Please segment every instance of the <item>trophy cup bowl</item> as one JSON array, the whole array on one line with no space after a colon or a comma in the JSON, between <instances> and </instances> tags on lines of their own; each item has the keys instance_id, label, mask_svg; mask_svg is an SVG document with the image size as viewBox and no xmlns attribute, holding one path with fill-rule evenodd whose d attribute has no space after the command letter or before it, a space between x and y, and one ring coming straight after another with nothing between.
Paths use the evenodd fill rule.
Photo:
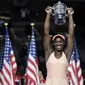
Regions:
<instances>
[{"instance_id":1,"label":"trophy cup bowl","mask_svg":"<svg viewBox=\"0 0 85 85\"><path fill-rule=\"evenodd\" d=\"M66 15L67 7L63 2L62 4L59 0L59 2L55 4L54 5L52 8L52 15L54 16L55 22L56 24L61 25L65 23L66 22L66 18L67 14Z\"/></svg>"}]
</instances>

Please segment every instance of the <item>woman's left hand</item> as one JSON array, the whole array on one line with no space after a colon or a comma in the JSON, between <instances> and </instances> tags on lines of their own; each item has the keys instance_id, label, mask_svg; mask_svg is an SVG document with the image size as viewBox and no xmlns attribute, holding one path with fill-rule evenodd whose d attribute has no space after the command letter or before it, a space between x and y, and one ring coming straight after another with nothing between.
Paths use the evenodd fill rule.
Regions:
<instances>
[{"instance_id":1,"label":"woman's left hand","mask_svg":"<svg viewBox=\"0 0 85 85\"><path fill-rule=\"evenodd\" d=\"M74 12L73 8L68 8L68 15L72 15Z\"/></svg>"}]
</instances>

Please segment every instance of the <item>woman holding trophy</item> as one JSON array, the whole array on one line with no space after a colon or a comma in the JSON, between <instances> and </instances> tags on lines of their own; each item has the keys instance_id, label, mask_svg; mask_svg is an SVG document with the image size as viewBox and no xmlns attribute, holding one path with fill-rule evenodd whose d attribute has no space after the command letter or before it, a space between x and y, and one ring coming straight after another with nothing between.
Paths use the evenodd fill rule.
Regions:
<instances>
[{"instance_id":1,"label":"woman holding trophy","mask_svg":"<svg viewBox=\"0 0 85 85\"><path fill-rule=\"evenodd\" d=\"M45 58L46 62L47 74L45 85L66 85L70 84L68 82L67 72L68 74L68 64L70 60L73 48L74 36L74 30L73 15L72 17L73 13L73 9L71 8L67 8L69 21L68 36L67 43L66 47L65 45L66 37L65 39L64 35L58 34L54 35L52 39L53 43L51 43L50 34L49 35L50 27L50 19L52 12L53 7L52 9L52 7L48 6L45 10L47 14L44 25L44 44ZM60 21L57 21L56 19L56 25L57 23L61 24L63 21L63 17L61 20L62 15L59 15L59 17L57 15L56 18L59 19L60 16ZM56 29L58 29L57 27Z\"/></svg>"}]
</instances>

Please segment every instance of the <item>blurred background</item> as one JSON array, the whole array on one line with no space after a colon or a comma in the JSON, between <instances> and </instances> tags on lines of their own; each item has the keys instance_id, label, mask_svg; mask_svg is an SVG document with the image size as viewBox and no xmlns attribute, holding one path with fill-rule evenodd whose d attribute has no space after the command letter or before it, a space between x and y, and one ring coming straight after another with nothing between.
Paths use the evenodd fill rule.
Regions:
<instances>
[{"instance_id":1,"label":"blurred background","mask_svg":"<svg viewBox=\"0 0 85 85\"><path fill-rule=\"evenodd\" d=\"M11 36L10 36L12 41L15 54L15 56L17 60L18 65L20 69L19 70L20 74L24 74L26 65L26 61L27 55L25 52L26 52L27 48L22 48L26 46L22 43L25 41L27 42L24 44L28 45L30 38L31 32L31 28L30 23L35 23L35 32L37 48L37 52L39 60L39 69L43 72L44 78L46 75L46 70L44 57L43 44L43 27L46 14L45 11L44 11L47 6L53 6L56 2L57 4L58 0L0 0L0 18L2 21L2 17L4 21L4 18L1 16L5 16L10 18L9 19L5 19L5 21L9 23L9 28L8 26L9 32L11 28L13 30L13 34L18 38L18 41L20 38L20 41L21 45L17 44L17 42L16 40L14 44L14 39L12 37L12 34L10 34ZM62 0L60 1L64 3L68 6L66 7L72 7L74 10L75 11L73 16L74 18L74 23L76 24L75 29L75 36L79 53L80 57L81 65L81 67L84 75L85 73L85 0ZM68 27L68 22L62 27L63 28L57 29L64 32L67 31ZM0 26L0 35L4 35L4 27L2 26ZM53 32L54 27L52 23L51 25L51 29ZM19 46L18 48L15 47ZM1 41L3 40L1 39L0 39ZM19 47L20 46L22 46L23 47ZM22 65L21 63L22 61Z\"/></svg>"}]
</instances>

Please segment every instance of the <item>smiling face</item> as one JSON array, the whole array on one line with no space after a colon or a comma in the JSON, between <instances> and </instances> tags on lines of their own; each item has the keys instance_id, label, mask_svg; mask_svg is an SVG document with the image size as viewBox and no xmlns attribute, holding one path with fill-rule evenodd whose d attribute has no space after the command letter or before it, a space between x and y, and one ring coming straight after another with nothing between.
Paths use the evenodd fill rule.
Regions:
<instances>
[{"instance_id":1,"label":"smiling face","mask_svg":"<svg viewBox=\"0 0 85 85\"><path fill-rule=\"evenodd\" d=\"M54 49L58 51L63 51L63 50L65 43L63 39L59 37L57 37L54 41L53 46L54 44Z\"/></svg>"}]
</instances>

